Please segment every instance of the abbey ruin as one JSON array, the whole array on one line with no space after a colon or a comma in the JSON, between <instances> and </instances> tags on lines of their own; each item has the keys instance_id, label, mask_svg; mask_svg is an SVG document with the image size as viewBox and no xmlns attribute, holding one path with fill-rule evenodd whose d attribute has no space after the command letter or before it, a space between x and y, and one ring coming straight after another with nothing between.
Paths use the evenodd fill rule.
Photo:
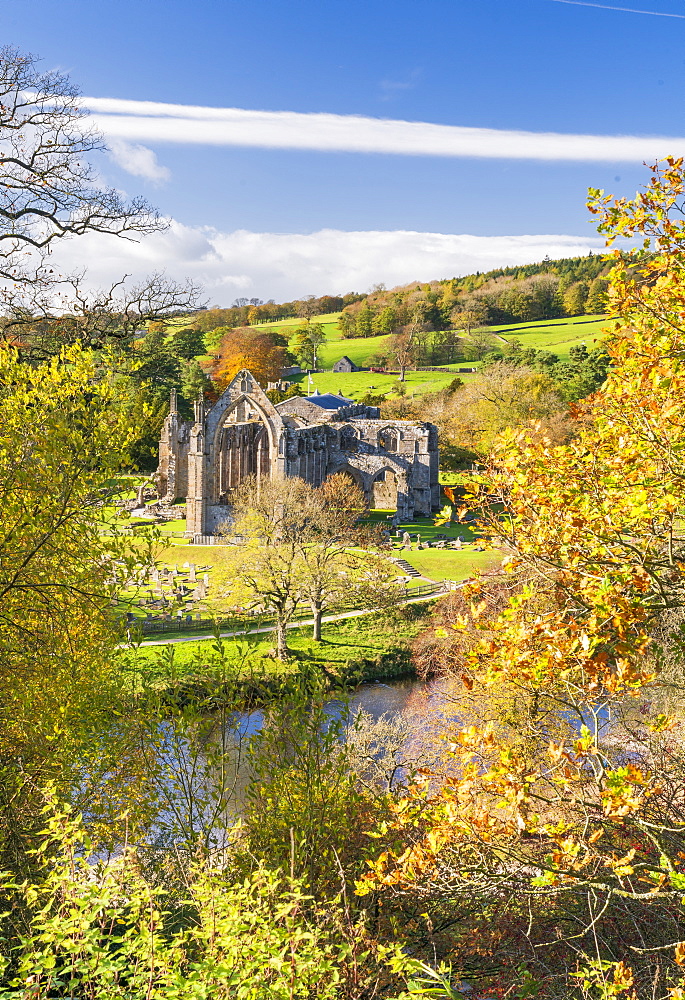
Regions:
<instances>
[{"instance_id":1,"label":"abbey ruin","mask_svg":"<svg viewBox=\"0 0 685 1000\"><path fill-rule=\"evenodd\" d=\"M438 454L437 428L429 423L399 420L381 420L378 408L355 403L341 396L316 393L308 397L294 397L274 406L248 370L239 372L213 406L197 401L194 421L184 421L177 413L176 394L172 392L170 412L163 427L159 451L158 490L163 503L186 498L187 537L212 535L227 518L231 491L249 476L268 479L300 477L316 487L334 473L347 473L363 490L370 507L396 510L402 521L439 509Z\"/></svg>"}]
</instances>

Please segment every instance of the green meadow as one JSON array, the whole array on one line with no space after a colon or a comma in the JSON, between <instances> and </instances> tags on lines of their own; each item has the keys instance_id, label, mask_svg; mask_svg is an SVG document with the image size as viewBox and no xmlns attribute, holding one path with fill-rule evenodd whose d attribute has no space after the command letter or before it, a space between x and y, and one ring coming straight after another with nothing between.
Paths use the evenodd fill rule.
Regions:
<instances>
[{"instance_id":1,"label":"green meadow","mask_svg":"<svg viewBox=\"0 0 685 1000\"><path fill-rule=\"evenodd\" d=\"M611 319L607 317L586 317L582 316L557 320L492 327L487 328L507 341L518 340L524 348L530 347L540 350L545 349L557 354L561 360L567 360L570 347L585 344L589 350L597 346L607 335L611 327Z\"/></svg>"},{"instance_id":2,"label":"green meadow","mask_svg":"<svg viewBox=\"0 0 685 1000\"><path fill-rule=\"evenodd\" d=\"M395 396L399 374L366 372L335 374L330 369L344 354L359 367L368 367L373 356L382 351L387 343L387 334L366 338L343 339L338 324L339 313L330 313L314 317L314 321L323 326L328 341L320 349L320 365L325 370L311 376L311 380L304 376L297 378L304 391L332 392L356 400L370 392L376 395ZM608 317L579 316L554 320L497 325L486 329L503 341L517 340L525 347L550 350L563 361L568 359L570 347L584 344L590 349L600 343L612 323ZM461 361L446 367L452 370L444 372L407 372L404 387L408 398L442 390L457 376L467 383L473 375L454 371L460 367L479 367L478 363ZM255 328L280 332L292 339L292 332L304 322L301 318L291 318L279 321L260 324ZM191 321L187 318L178 317L169 325L181 327Z\"/></svg>"},{"instance_id":3,"label":"green meadow","mask_svg":"<svg viewBox=\"0 0 685 1000\"><path fill-rule=\"evenodd\" d=\"M609 317L580 317L494 326L486 328L504 341L518 340L523 346L549 350L558 355L561 360L567 360L570 348L584 343L590 350L601 341L611 323ZM305 391L317 389L321 392L331 392L357 399L369 392L379 395L394 396L398 377L397 373L381 373L365 372L342 374L324 371L311 375L311 382L304 376L298 379ZM329 370L344 354L361 367L368 367L370 358L383 349L388 337L383 335L369 338L342 339L337 324L338 313L315 317L324 327L328 340L320 352L320 365ZM474 376L454 371L460 367L478 367L478 363L459 362L449 366L451 372L406 372L405 389L409 398L443 390L456 376L467 382ZM278 330L284 334L300 325L303 320L291 319L277 323L261 324L260 328Z\"/></svg>"},{"instance_id":4,"label":"green meadow","mask_svg":"<svg viewBox=\"0 0 685 1000\"><path fill-rule=\"evenodd\" d=\"M322 372L311 375L311 391L318 389L320 393L331 392L355 400L369 392L375 395L396 396L395 388L400 374L367 372L347 373ZM470 376L458 375L454 372L419 372L407 371L404 386L407 397L419 396L445 388L454 378L459 377L466 381ZM295 380L300 383L304 391L308 392L310 384L308 376L298 376Z\"/></svg>"}]
</instances>

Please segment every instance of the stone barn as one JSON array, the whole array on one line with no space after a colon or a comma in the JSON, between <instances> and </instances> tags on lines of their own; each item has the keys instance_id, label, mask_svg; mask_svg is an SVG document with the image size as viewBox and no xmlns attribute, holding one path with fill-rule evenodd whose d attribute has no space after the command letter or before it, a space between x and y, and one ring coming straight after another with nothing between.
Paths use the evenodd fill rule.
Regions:
<instances>
[{"instance_id":1,"label":"stone barn","mask_svg":"<svg viewBox=\"0 0 685 1000\"><path fill-rule=\"evenodd\" d=\"M363 371L363 369L358 366L347 356L344 356L333 365L332 371L338 373L346 373Z\"/></svg>"},{"instance_id":2,"label":"stone barn","mask_svg":"<svg viewBox=\"0 0 685 1000\"><path fill-rule=\"evenodd\" d=\"M187 505L187 536L212 535L229 516L230 492L250 475L268 480L299 476L316 487L335 472L347 474L361 487L370 506L397 511L403 520L439 509L440 499L437 427L429 423L400 420L380 420L378 408L355 403L341 396L316 393L308 397L294 397L274 406L248 370L239 371L216 403L209 407L202 399L195 404L195 421L184 421L178 414L175 391L171 396L170 412L163 427L159 450L158 487L161 499L168 503L185 496Z\"/></svg>"}]
</instances>

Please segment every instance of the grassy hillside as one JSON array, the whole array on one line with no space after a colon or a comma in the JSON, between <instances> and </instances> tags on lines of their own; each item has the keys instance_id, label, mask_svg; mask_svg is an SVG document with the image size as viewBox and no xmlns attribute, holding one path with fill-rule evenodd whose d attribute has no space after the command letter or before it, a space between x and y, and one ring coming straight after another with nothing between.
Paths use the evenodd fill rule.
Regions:
<instances>
[{"instance_id":1,"label":"grassy hillside","mask_svg":"<svg viewBox=\"0 0 685 1000\"><path fill-rule=\"evenodd\" d=\"M324 372L311 375L311 387L322 392L333 392L355 400L367 393L395 395L394 387L399 378L399 374L376 373L366 372L343 374ZM406 375L405 388L408 397L439 391L457 376L466 381L470 376L453 373L415 372L408 371ZM308 376L302 376L297 379L306 392L308 387Z\"/></svg>"},{"instance_id":2,"label":"grassy hillside","mask_svg":"<svg viewBox=\"0 0 685 1000\"><path fill-rule=\"evenodd\" d=\"M567 360L570 347L585 343L590 349L601 341L603 332L611 325L607 317L582 317L491 327L487 328L506 341L519 340L523 346L549 350L558 355L561 360ZM367 393L394 395L394 387L399 375L367 372L344 374L326 372L311 375L311 386L322 392L335 392L356 400ZM380 350L385 339L383 336L348 340L339 339L340 331L329 321L328 326L333 328L335 339L330 339L321 352L321 366L329 368L344 354L363 368L368 363L368 359ZM452 372L407 372L405 386L408 397L441 390L457 375L456 368L470 366L471 362L460 362L450 366ZM460 374L457 376L467 383L472 377L468 374ZM309 387L306 377L298 379L305 390Z\"/></svg>"},{"instance_id":3,"label":"grassy hillside","mask_svg":"<svg viewBox=\"0 0 685 1000\"><path fill-rule=\"evenodd\" d=\"M337 324L340 313L330 313L314 317L315 321L323 325L328 340L320 352L320 365L329 370L311 376L311 388L324 392L339 393L356 400L367 393L394 395L394 388L399 375L366 372L347 374L333 374L330 369L344 354L361 367L368 367L370 358L382 350L387 340L385 335L367 338L343 339ZM570 347L585 343L590 349L601 341L603 333L612 322L606 317L579 317L487 327L491 332L506 341L518 340L523 346L549 350L558 355L561 360L567 360ZM448 372L407 372L405 386L408 397L441 390L458 374L454 371ZM261 324L256 328L277 331L289 336L303 321L297 317L276 322ZM470 366L471 362L460 362L449 366L452 370ZM298 378L306 392L310 384L305 376ZM187 318L180 318L173 322L180 327L187 324ZM468 382L472 376L460 373L461 380Z\"/></svg>"},{"instance_id":4,"label":"grassy hillside","mask_svg":"<svg viewBox=\"0 0 685 1000\"><path fill-rule=\"evenodd\" d=\"M562 360L568 358L568 351L571 346L582 343L591 348L611 321L606 317L596 316L592 317L580 316L579 317L487 327L489 331L508 341L515 339L520 340L524 347L545 348L559 355ZM343 340L337 325L338 314L329 314L315 319L324 326L328 342L321 351L321 367L330 367L343 355L347 355L356 365L365 366L370 358L382 348L386 336ZM260 328L276 330L285 333L301 324L302 320L292 319L272 324L264 324Z\"/></svg>"},{"instance_id":5,"label":"grassy hillside","mask_svg":"<svg viewBox=\"0 0 685 1000\"><path fill-rule=\"evenodd\" d=\"M558 355L561 360L567 360L570 347L584 343L590 349L598 344L604 337L612 321L607 317L579 317L571 319L565 319L487 328L508 341L519 340L524 348L547 349Z\"/></svg>"}]
</instances>

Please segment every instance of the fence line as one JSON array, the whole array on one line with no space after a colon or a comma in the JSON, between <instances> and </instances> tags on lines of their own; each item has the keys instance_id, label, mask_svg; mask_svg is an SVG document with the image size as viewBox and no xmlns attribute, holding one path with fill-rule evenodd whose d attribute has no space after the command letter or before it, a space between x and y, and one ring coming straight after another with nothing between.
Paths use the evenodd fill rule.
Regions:
<instances>
[{"instance_id":1,"label":"fence line","mask_svg":"<svg viewBox=\"0 0 685 1000\"><path fill-rule=\"evenodd\" d=\"M126 621L127 630L140 629L143 635L149 635L157 633L215 630L223 630L248 631L256 624L270 625L272 620L256 613L240 619L226 617L218 618L193 618L190 614L167 619L135 619ZM423 584L411 589L405 587L405 599L435 594L450 589L454 589L457 585L450 581Z\"/></svg>"}]
</instances>

